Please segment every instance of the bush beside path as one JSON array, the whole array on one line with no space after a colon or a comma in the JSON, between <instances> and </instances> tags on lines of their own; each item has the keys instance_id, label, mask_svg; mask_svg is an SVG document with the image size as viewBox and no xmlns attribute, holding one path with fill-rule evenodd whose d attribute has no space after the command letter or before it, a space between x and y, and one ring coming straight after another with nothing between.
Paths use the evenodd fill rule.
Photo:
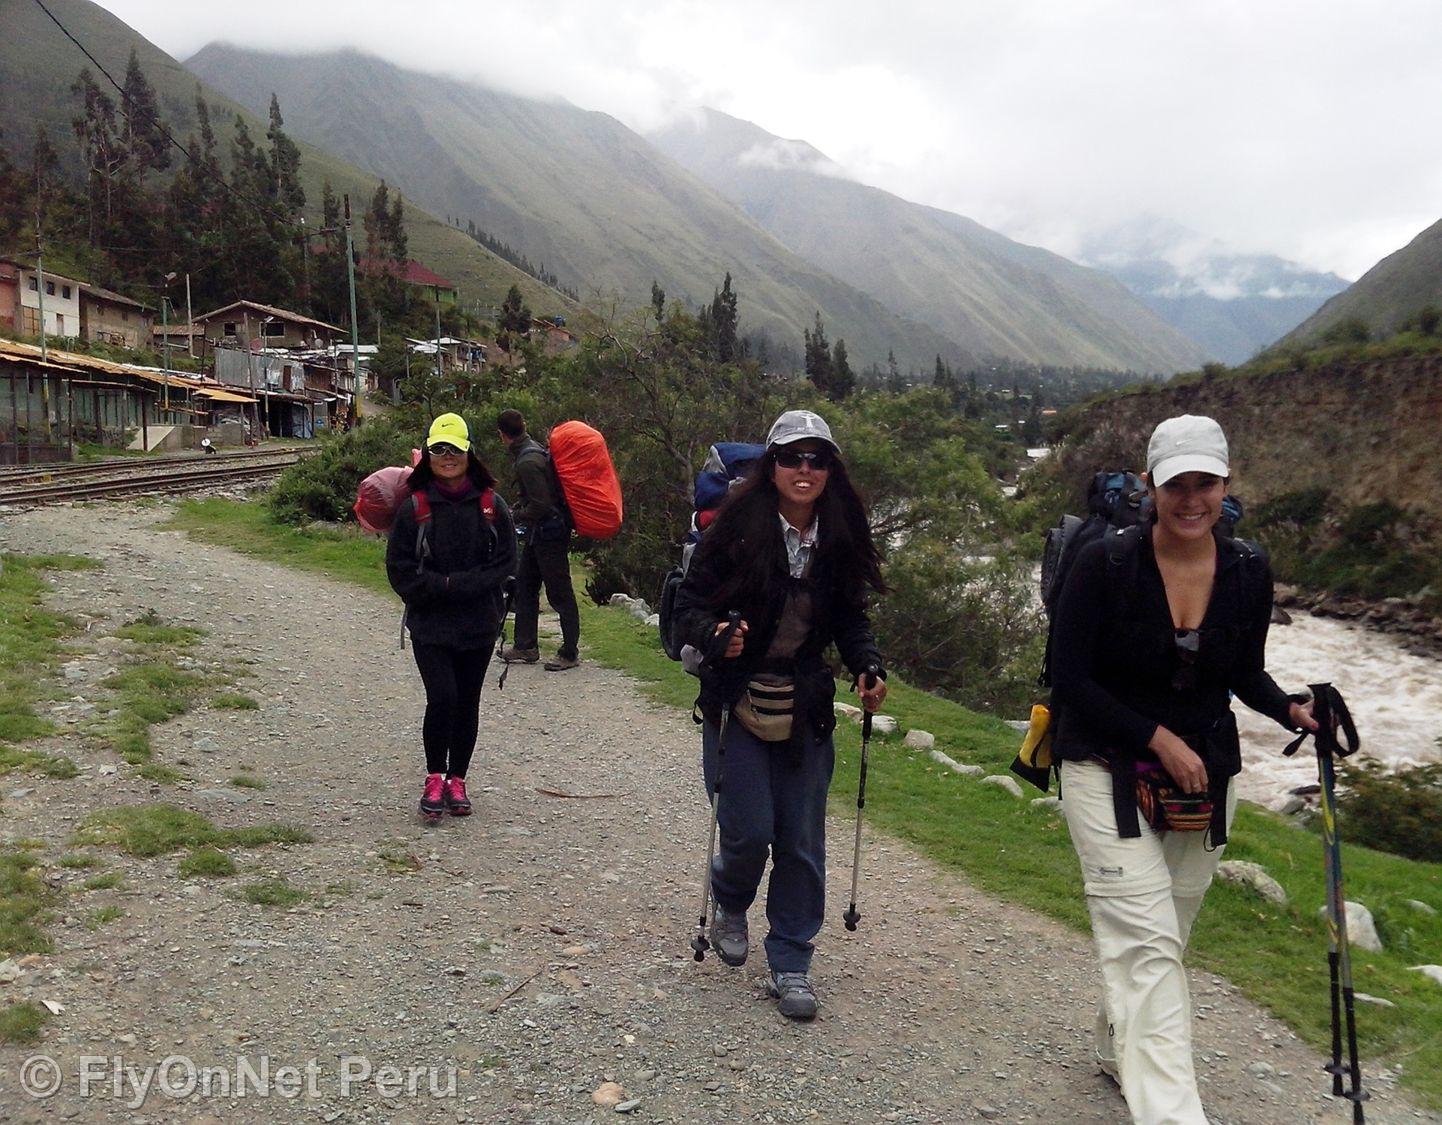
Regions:
<instances>
[{"instance_id":1,"label":"bush beside path","mask_svg":"<svg viewBox=\"0 0 1442 1125\"><path fill-rule=\"evenodd\" d=\"M501 693L489 675L471 787L477 815L428 827L418 823L420 686L409 653L397 649L399 607L391 597L189 539L163 526L165 504L36 510L0 520L0 550L92 556L100 568L50 573L46 606L76 618L78 649L150 611L173 626L204 626L203 665L259 705L235 710L203 703L152 730L152 759L184 780L153 782L78 725L65 725L43 747L82 767L76 779L12 773L0 785L4 848L24 847L56 895L45 923L53 951L32 956L0 994L0 1005L49 1002L57 1008L34 1043L0 1045L0 1080L10 1120L272 1120L282 1113L266 1098L150 1096L136 1108L106 1083L82 1098L74 1081L84 1055L117 1055L139 1069L173 1055L233 1071L236 1059L316 1070L316 1097L298 1096L322 1121L613 1121L592 1095L612 1081L638 1121L1116 1122L1125 1118L1118 1093L1090 1062L1096 975L1088 941L1069 928L979 890L891 838L867 835L857 933L840 927L850 881L850 817L831 821L830 914L814 965L822 1012L814 1026L789 1025L763 996L759 961L738 970L690 957L706 829L696 730L685 712L649 701L626 676L591 661L565 676L516 665ZM1193 973L1202 1094L1217 1125L1345 1122L1350 1110L1325 1096L1319 1056L1219 976ZM374 1068L439 1067L435 1095L423 1075L414 1094L366 1079L341 1092L341 1066L358 1075L362 1057ZM37 1052L55 1056L67 1081L44 1103L17 1094L21 1063ZM1372 1067L1372 1122L1442 1120L1411 1105ZM113 827L146 815L170 833L143 847ZM245 842L235 829L292 825L312 841L277 832ZM85 890L99 870L119 877Z\"/></svg>"}]
</instances>

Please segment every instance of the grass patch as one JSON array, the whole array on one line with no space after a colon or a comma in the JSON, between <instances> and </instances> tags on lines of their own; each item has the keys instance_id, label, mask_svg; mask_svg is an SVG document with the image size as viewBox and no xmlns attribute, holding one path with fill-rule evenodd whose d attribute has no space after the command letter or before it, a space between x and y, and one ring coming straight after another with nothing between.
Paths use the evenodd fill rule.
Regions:
<instances>
[{"instance_id":1,"label":"grass patch","mask_svg":"<svg viewBox=\"0 0 1442 1125\"><path fill-rule=\"evenodd\" d=\"M205 816L168 804L122 806L97 812L88 817L77 832L74 841L77 845L108 846L137 857L153 857L183 850L196 850L209 846L216 849L231 847L253 848L272 843L295 844L312 842L313 837L303 829L279 824L253 826L239 829L218 829Z\"/></svg>"},{"instance_id":2,"label":"grass patch","mask_svg":"<svg viewBox=\"0 0 1442 1125\"><path fill-rule=\"evenodd\" d=\"M130 765L142 765L150 761L152 752L149 728L185 712L203 685L203 677L178 667L166 656L155 656L126 666L104 681L104 685L116 694L116 712L101 728L101 734Z\"/></svg>"},{"instance_id":3,"label":"grass patch","mask_svg":"<svg viewBox=\"0 0 1442 1125\"><path fill-rule=\"evenodd\" d=\"M53 724L36 713L35 704L49 695L54 672L64 652L60 641L75 629L68 617L44 609L43 597L47 587L42 573L47 570L77 570L94 568L99 564L77 556L29 556L0 554L0 774L23 768L62 777L75 776L74 766L65 759L18 749L17 745L55 733Z\"/></svg>"},{"instance_id":4,"label":"grass patch","mask_svg":"<svg viewBox=\"0 0 1442 1125\"><path fill-rule=\"evenodd\" d=\"M123 881L123 876L117 872L109 872L104 874L93 876L87 879L82 883L82 887L88 891L113 889L119 887Z\"/></svg>"},{"instance_id":5,"label":"grass patch","mask_svg":"<svg viewBox=\"0 0 1442 1125\"><path fill-rule=\"evenodd\" d=\"M59 864L62 868L71 869L84 869L97 866L99 862L98 857L85 853L71 853L61 857Z\"/></svg>"},{"instance_id":6,"label":"grass patch","mask_svg":"<svg viewBox=\"0 0 1442 1125\"><path fill-rule=\"evenodd\" d=\"M228 877L234 875L237 869L233 859L225 853L212 845L204 845L181 859L178 870L179 875L184 878L209 877Z\"/></svg>"},{"instance_id":7,"label":"grass patch","mask_svg":"<svg viewBox=\"0 0 1442 1125\"><path fill-rule=\"evenodd\" d=\"M44 1024L49 1018L49 1012L34 1002L21 1002L0 1006L0 1043L11 1044L32 1044L38 1041Z\"/></svg>"},{"instance_id":8,"label":"grass patch","mask_svg":"<svg viewBox=\"0 0 1442 1125\"><path fill-rule=\"evenodd\" d=\"M87 929L93 932L98 930L110 922L124 916L124 912L119 906L109 905L98 909L92 912L86 917L84 924Z\"/></svg>"},{"instance_id":9,"label":"grass patch","mask_svg":"<svg viewBox=\"0 0 1442 1125\"><path fill-rule=\"evenodd\" d=\"M167 625L152 609L145 612L116 631L117 636L144 646L155 647L183 647L191 644L207 634L205 630L193 627Z\"/></svg>"},{"instance_id":10,"label":"grass patch","mask_svg":"<svg viewBox=\"0 0 1442 1125\"><path fill-rule=\"evenodd\" d=\"M53 946L41 927L56 896L41 875L39 861L29 850L12 846L0 852L0 953L7 956L35 952L49 952Z\"/></svg>"},{"instance_id":11,"label":"grass patch","mask_svg":"<svg viewBox=\"0 0 1442 1125\"><path fill-rule=\"evenodd\" d=\"M259 702L252 697L239 693L221 693L211 698L210 705L213 709L220 710L238 711L255 710L259 709Z\"/></svg>"},{"instance_id":12,"label":"grass patch","mask_svg":"<svg viewBox=\"0 0 1442 1125\"><path fill-rule=\"evenodd\" d=\"M239 892L239 899L253 905L287 907L292 907L306 900L308 896L305 892L291 886L282 878L273 878L245 885Z\"/></svg>"},{"instance_id":13,"label":"grass patch","mask_svg":"<svg viewBox=\"0 0 1442 1125\"><path fill-rule=\"evenodd\" d=\"M268 781L249 775L236 775L229 779L231 785L238 788L256 790L263 790L268 788Z\"/></svg>"},{"instance_id":14,"label":"grass patch","mask_svg":"<svg viewBox=\"0 0 1442 1125\"><path fill-rule=\"evenodd\" d=\"M1078 867L1063 820L992 787L979 785L901 747L898 739L874 739L868 783L867 824L911 842L918 850L997 896L1024 905L1072 927L1083 944L1087 925ZM1227 855L1260 863L1286 888L1291 905L1276 908L1245 889L1218 882L1212 890L1193 935L1190 961L1225 976L1322 1051L1330 1045L1325 931L1318 911L1326 897L1319 837L1255 806L1242 806ZM1413 1096L1432 1108L1442 1107L1442 988L1408 968L1442 949L1442 915L1429 915L1404 905L1411 898L1442 910L1442 864L1419 862L1344 844L1348 896L1372 908L1388 950L1379 955L1354 950L1353 967L1357 990L1388 998L1398 1006L1384 1014L1358 1013L1363 1055L1396 1068ZM207 541L384 591L383 544L343 531L323 535L270 524L261 504L211 500L185 504L174 524ZM654 630L627 616L583 601L580 607L586 657L629 673L656 702L689 710L697 684L661 652ZM1004 773L1021 738L1001 721L916 690L893 678L887 708L906 729L928 729L950 757ZM846 818L854 816L860 740L856 724L840 724L832 808Z\"/></svg>"},{"instance_id":15,"label":"grass patch","mask_svg":"<svg viewBox=\"0 0 1442 1125\"><path fill-rule=\"evenodd\" d=\"M411 874L421 870L422 864L416 856L408 851L408 846L404 843L393 843L379 846L377 850L377 857L384 870L390 874Z\"/></svg>"}]
</instances>

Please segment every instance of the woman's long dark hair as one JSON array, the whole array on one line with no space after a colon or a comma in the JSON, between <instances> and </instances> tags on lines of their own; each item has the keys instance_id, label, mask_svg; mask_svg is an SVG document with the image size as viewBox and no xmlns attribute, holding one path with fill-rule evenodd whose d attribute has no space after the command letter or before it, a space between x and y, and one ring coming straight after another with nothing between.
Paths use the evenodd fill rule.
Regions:
<instances>
[{"instance_id":1,"label":"woman's long dark hair","mask_svg":"<svg viewBox=\"0 0 1442 1125\"><path fill-rule=\"evenodd\" d=\"M486 465L479 459L473 447L467 453L467 476L480 492L494 487L496 480ZM437 479L431 461L431 456L427 448L423 447L420 463L412 470L408 483L411 491L418 491Z\"/></svg>"},{"instance_id":2,"label":"woman's long dark hair","mask_svg":"<svg viewBox=\"0 0 1442 1125\"><path fill-rule=\"evenodd\" d=\"M775 460L773 448L756 462L741 481L731 490L697 550L724 552L733 563L726 578L710 597L715 609L765 607L788 572L786 549L777 524L780 497L774 482ZM832 456L827 482L815 506L820 532L813 571L826 574L834 589L860 600L867 585L880 594L887 590L881 575L881 556L874 543L864 503L839 456Z\"/></svg>"}]
</instances>

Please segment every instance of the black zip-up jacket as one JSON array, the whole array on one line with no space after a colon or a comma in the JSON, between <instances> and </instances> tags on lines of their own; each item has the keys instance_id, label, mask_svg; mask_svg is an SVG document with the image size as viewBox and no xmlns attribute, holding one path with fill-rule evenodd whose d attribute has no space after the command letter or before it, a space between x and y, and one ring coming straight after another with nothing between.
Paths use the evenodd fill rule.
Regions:
<instances>
[{"instance_id":1,"label":"black zip-up jacket","mask_svg":"<svg viewBox=\"0 0 1442 1125\"><path fill-rule=\"evenodd\" d=\"M546 450L528 434L508 447L514 463L518 497L515 513L516 522L527 528L536 528L543 523L564 518L561 498Z\"/></svg>"},{"instance_id":2,"label":"black zip-up jacket","mask_svg":"<svg viewBox=\"0 0 1442 1125\"><path fill-rule=\"evenodd\" d=\"M409 499L399 507L389 538L386 561L389 582L407 606L406 624L415 643L470 649L489 647L496 639L504 610L503 584L516 570L515 532L509 508L499 495L494 495L495 521L488 526L480 507L480 490L472 485L462 499L448 499L431 483L424 488L433 514L425 531L423 558L417 555L418 537L414 501Z\"/></svg>"},{"instance_id":3,"label":"black zip-up jacket","mask_svg":"<svg viewBox=\"0 0 1442 1125\"><path fill-rule=\"evenodd\" d=\"M822 659L827 647L834 642L847 668L855 677L875 665L882 679L886 675L870 625L863 593L857 589L841 590L833 580L823 537L816 550L808 578L792 578L783 565L770 605L735 606L749 626L742 654L734 659L721 658L715 628L727 617L712 608L709 598L733 567L747 564L745 543L739 544L738 559L728 558L723 550L708 549L708 540L703 536L676 596L675 615L680 639L707 655L700 670L701 687L696 706L709 723L718 724L723 710L733 707L744 693L748 681L758 673L778 627L788 591L796 584L808 584L812 592L812 626L794 661L797 718L807 722L817 739L826 737L837 725L833 708L835 681L833 670ZM801 722L793 722L793 748L802 730ZM778 524L773 533L782 535Z\"/></svg>"},{"instance_id":4,"label":"black zip-up jacket","mask_svg":"<svg viewBox=\"0 0 1442 1125\"><path fill-rule=\"evenodd\" d=\"M1272 576L1266 557L1246 543L1216 535L1217 565L1211 598L1198 633L1198 648L1186 671L1147 526L1107 534L1082 549L1070 571L1059 602L1052 651L1052 697L1055 713L1054 750L1061 759L1081 761L1098 755L1112 764L1115 779L1130 774L1133 762L1158 760L1147 746L1160 724L1186 741L1204 757L1215 796L1225 797L1225 781L1241 770L1241 756L1228 693L1290 730L1289 700L1265 669L1265 647L1272 609ZM1121 835L1133 835L1134 811L1123 824L1118 806ZM1226 834L1213 831L1213 842L1223 843ZM1117 796L1124 804L1131 786Z\"/></svg>"}]
</instances>

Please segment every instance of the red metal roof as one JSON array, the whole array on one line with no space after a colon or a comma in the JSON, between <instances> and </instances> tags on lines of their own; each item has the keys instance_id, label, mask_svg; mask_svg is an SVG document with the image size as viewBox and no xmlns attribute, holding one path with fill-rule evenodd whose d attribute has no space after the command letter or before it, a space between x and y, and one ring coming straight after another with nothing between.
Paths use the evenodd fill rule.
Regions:
<instances>
[{"instance_id":1,"label":"red metal roof","mask_svg":"<svg viewBox=\"0 0 1442 1125\"><path fill-rule=\"evenodd\" d=\"M438 275L417 260L408 259L396 275L399 280L411 284L451 289L455 288L454 283ZM376 259L362 258L360 263L361 269L365 272L377 272L386 264Z\"/></svg>"}]
</instances>

